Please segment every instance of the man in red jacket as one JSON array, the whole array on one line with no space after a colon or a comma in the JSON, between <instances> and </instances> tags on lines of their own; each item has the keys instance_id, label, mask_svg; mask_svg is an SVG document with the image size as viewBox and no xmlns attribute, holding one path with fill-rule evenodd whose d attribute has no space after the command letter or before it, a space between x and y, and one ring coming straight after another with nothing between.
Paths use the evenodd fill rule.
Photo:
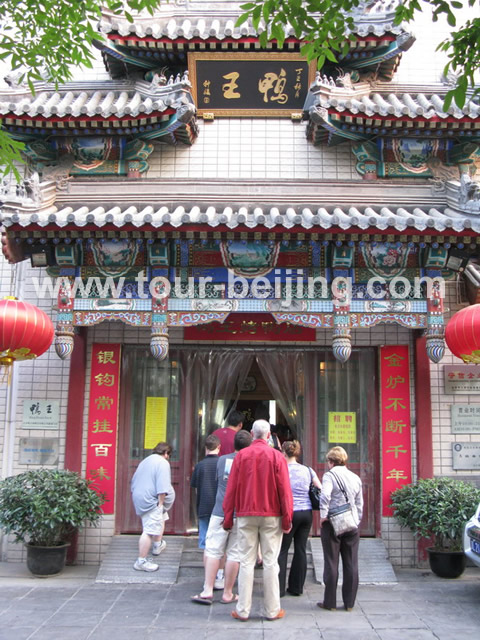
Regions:
<instances>
[{"instance_id":1,"label":"man in red jacket","mask_svg":"<svg viewBox=\"0 0 480 640\"><path fill-rule=\"evenodd\" d=\"M234 512L237 518L239 552L241 556L239 578L239 599L231 617L243 621L248 620L251 610L255 563L259 544L263 558L263 579L265 616L270 620L283 618L285 613L280 604L278 555L280 551L283 533L290 532L293 513L293 501L286 459L281 453L268 445L267 441L270 434L270 424L264 420L256 420L252 427L253 442L250 446L238 452L234 460L230 474L223 506L224 514L223 528L227 530L232 529Z\"/></svg>"}]
</instances>

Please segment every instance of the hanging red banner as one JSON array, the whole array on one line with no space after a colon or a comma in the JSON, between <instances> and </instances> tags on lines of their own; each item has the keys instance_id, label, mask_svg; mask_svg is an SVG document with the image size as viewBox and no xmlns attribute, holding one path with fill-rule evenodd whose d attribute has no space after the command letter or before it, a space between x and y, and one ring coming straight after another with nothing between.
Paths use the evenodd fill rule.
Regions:
<instances>
[{"instance_id":1,"label":"hanging red banner","mask_svg":"<svg viewBox=\"0 0 480 640\"><path fill-rule=\"evenodd\" d=\"M87 478L92 479L97 489L105 493L107 499L103 507L103 513L108 514L113 514L115 505L115 484L116 462L120 376L120 366L121 346L117 344L102 344L94 343L92 347L92 362L90 378L90 394L88 424L87 453Z\"/></svg>"},{"instance_id":2,"label":"hanging red banner","mask_svg":"<svg viewBox=\"0 0 480 640\"><path fill-rule=\"evenodd\" d=\"M409 350L407 345L384 346L380 350L381 427L382 431L382 515L387 516L394 515L390 506L392 492L401 486L411 483L411 436L410 403Z\"/></svg>"}]
</instances>

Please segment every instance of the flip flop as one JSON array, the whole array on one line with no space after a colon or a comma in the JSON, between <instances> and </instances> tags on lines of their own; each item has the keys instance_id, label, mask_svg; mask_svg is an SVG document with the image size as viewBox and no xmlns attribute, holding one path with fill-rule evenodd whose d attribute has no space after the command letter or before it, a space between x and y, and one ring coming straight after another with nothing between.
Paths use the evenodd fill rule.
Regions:
<instances>
[{"instance_id":1,"label":"flip flop","mask_svg":"<svg viewBox=\"0 0 480 640\"><path fill-rule=\"evenodd\" d=\"M238 601L239 596L237 595L239 594L233 594L231 599L227 600L226 600L222 598L220 599L220 603L225 604L231 604Z\"/></svg>"},{"instance_id":2,"label":"flip flop","mask_svg":"<svg viewBox=\"0 0 480 640\"><path fill-rule=\"evenodd\" d=\"M209 606L212 605L213 601L213 597L204 597L198 594L191 597L191 601L200 604Z\"/></svg>"},{"instance_id":3,"label":"flip flop","mask_svg":"<svg viewBox=\"0 0 480 640\"><path fill-rule=\"evenodd\" d=\"M236 611L237 610L233 610L231 613L231 615L233 618L242 622L245 622L249 620L249 618L240 616Z\"/></svg>"}]
</instances>

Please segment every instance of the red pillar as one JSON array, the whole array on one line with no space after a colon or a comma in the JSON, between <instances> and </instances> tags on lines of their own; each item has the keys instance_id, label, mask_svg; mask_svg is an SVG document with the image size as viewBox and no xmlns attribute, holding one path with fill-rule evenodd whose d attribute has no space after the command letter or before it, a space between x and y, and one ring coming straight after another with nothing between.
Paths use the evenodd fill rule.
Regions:
<instances>
[{"instance_id":1,"label":"red pillar","mask_svg":"<svg viewBox=\"0 0 480 640\"><path fill-rule=\"evenodd\" d=\"M425 337L418 337L415 343L415 391L416 425L417 469L417 479L433 477L433 448L432 425L431 391L430 361L427 355ZM427 556L426 548L431 546L431 541L423 539L418 542L418 552L420 562L424 562Z\"/></svg>"},{"instance_id":2,"label":"red pillar","mask_svg":"<svg viewBox=\"0 0 480 640\"><path fill-rule=\"evenodd\" d=\"M70 364L68 398L66 428L65 463L65 469L81 473L83 426L86 376L86 330L82 327L74 339L74 348L70 360ZM77 535L72 538L67 555L67 564L73 564L77 554Z\"/></svg>"},{"instance_id":3,"label":"red pillar","mask_svg":"<svg viewBox=\"0 0 480 640\"><path fill-rule=\"evenodd\" d=\"M430 361L427 355L426 348L426 337L421 337L416 339L415 348L415 391L416 425L417 467L418 478L429 478L433 477L433 448L432 425L431 391Z\"/></svg>"}]
</instances>

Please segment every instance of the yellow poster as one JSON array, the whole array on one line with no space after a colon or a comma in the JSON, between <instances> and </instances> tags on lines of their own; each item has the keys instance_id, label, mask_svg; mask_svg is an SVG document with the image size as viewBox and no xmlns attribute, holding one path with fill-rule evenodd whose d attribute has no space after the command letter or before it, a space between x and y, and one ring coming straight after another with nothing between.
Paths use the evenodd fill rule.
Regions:
<instances>
[{"instance_id":1,"label":"yellow poster","mask_svg":"<svg viewBox=\"0 0 480 640\"><path fill-rule=\"evenodd\" d=\"M146 397L146 404L145 425L144 446L145 449L152 449L160 442L166 441L167 431L167 408L168 398L164 397Z\"/></svg>"},{"instance_id":2,"label":"yellow poster","mask_svg":"<svg viewBox=\"0 0 480 640\"><path fill-rule=\"evenodd\" d=\"M357 443L356 424L356 412L328 412L328 443Z\"/></svg>"}]
</instances>

